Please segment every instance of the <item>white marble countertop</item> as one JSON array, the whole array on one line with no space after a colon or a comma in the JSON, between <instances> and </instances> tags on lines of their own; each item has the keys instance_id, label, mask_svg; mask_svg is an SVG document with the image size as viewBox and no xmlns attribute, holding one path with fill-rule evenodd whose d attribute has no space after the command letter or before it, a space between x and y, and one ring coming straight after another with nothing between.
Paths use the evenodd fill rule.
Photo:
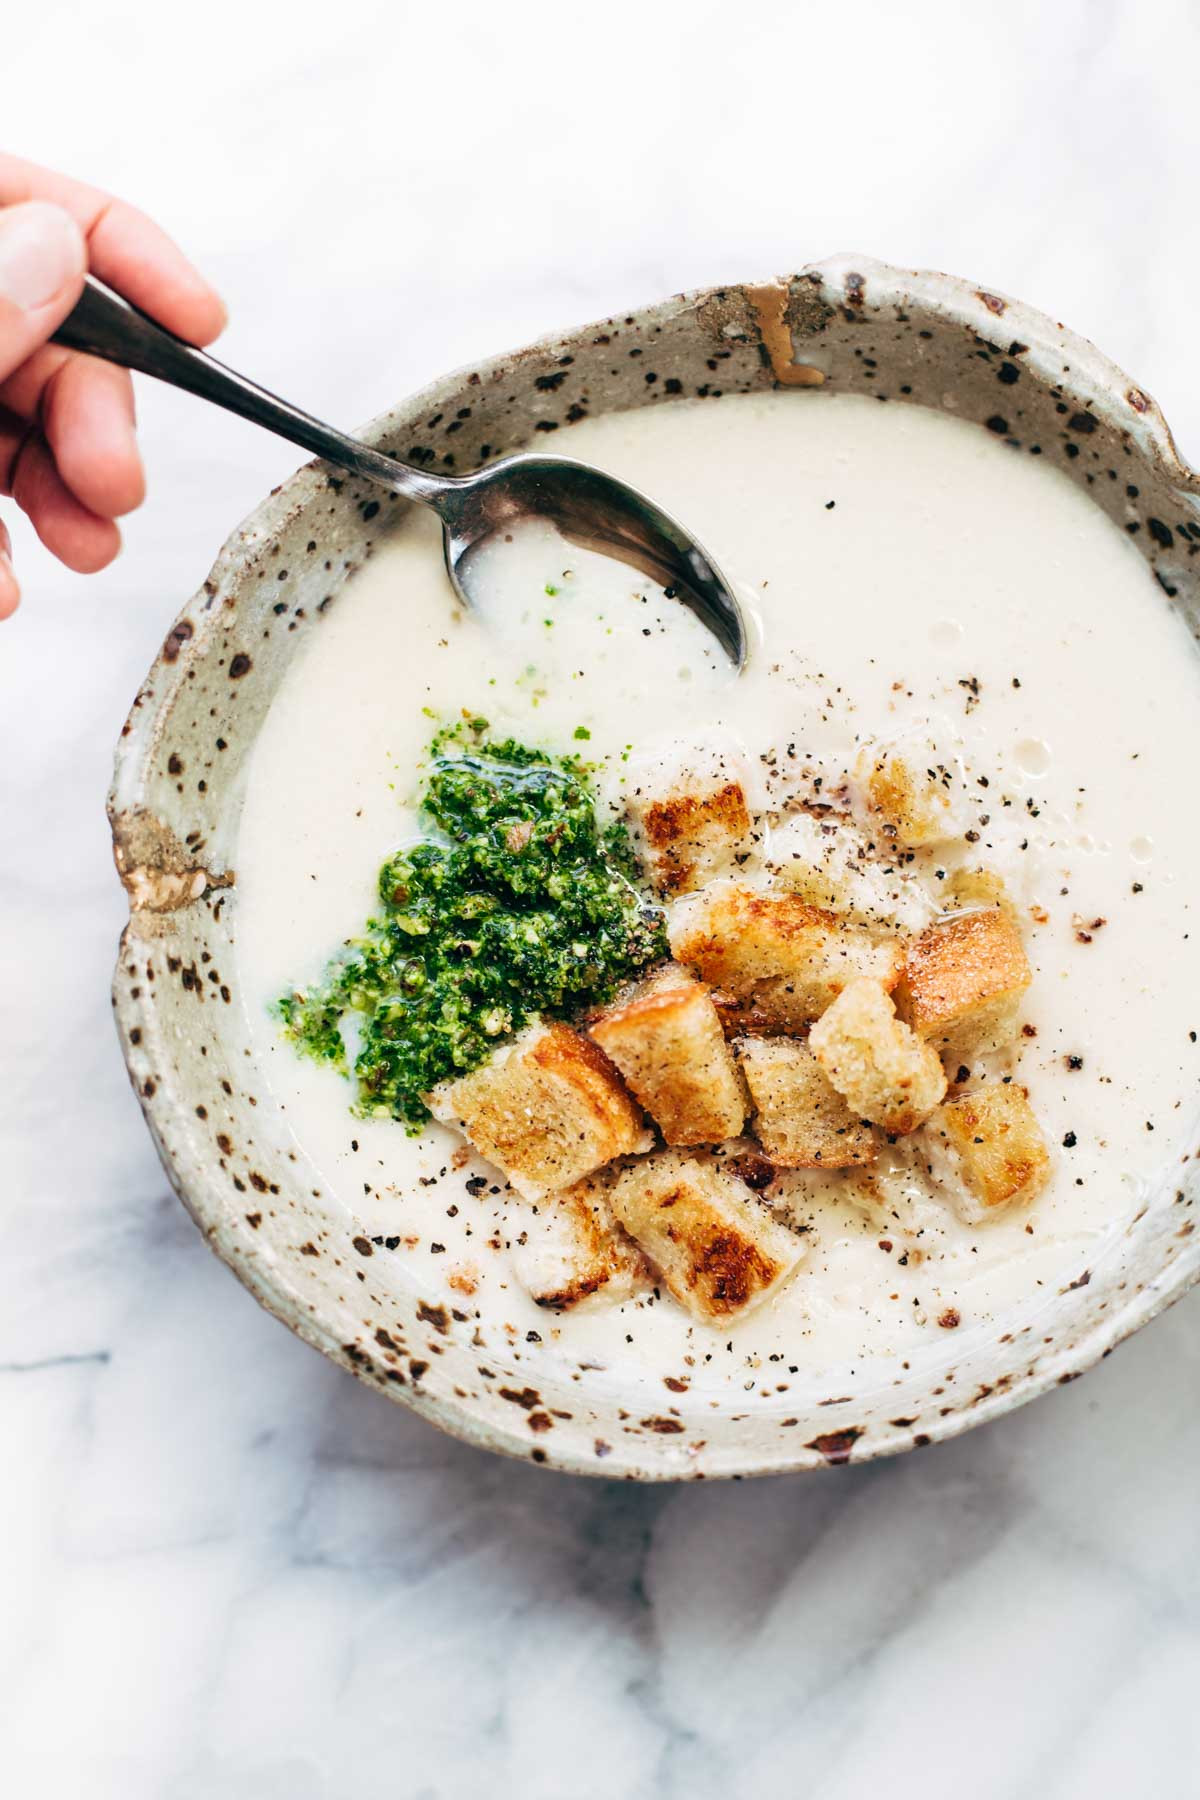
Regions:
<instances>
[{"instance_id":1,"label":"white marble countertop","mask_svg":"<svg viewBox=\"0 0 1200 1800\"><path fill-rule=\"evenodd\" d=\"M0 1432L0 1789L40 1800L339 1800L348 1795L548 1800L970 1794L977 1800L1196 1794L1200 1655L1200 1294L1184 1302L1082 1382L966 1439L894 1463L755 1485L649 1490L551 1476L461 1447L338 1373L262 1313L209 1254L166 1186L127 1084L108 1016L109 969L124 910L102 812L112 742L167 622L203 576L223 535L298 458L249 427L148 386L140 396L153 493L114 569L88 582L63 572L16 526L27 604L0 636L3 1032L0 1048ZM49 0L6 28L0 89L5 146L105 183L159 215L217 277L232 305L227 358L330 418L353 423L445 368L551 328L704 281L787 270L838 248L948 268L1039 303L1098 341L1162 401L1186 451L1200 453L1200 361L1194 352L1196 115L1175 75L1200 66L1200 24L1190 0L964 7L669 4L315 7L83 8Z\"/></svg>"}]
</instances>

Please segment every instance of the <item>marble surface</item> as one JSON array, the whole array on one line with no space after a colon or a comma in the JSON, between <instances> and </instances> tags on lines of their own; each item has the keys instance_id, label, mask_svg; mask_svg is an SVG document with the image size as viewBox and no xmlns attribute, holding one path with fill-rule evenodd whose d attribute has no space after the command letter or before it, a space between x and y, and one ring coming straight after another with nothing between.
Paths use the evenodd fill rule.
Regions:
<instances>
[{"instance_id":1,"label":"marble surface","mask_svg":"<svg viewBox=\"0 0 1200 1800\"><path fill-rule=\"evenodd\" d=\"M1186 1300L1082 1382L961 1441L888 1465L715 1489L649 1490L556 1477L463 1448L339 1374L263 1314L208 1253L166 1187L126 1082L107 1012L110 963L123 914L102 811L112 741L166 625L235 521L298 460L288 448L182 398L144 388L140 400L153 492L118 565L90 583L62 572L16 527L27 605L0 634L3 1032L0 1042L0 1433L0 1788L44 1800L335 1800L357 1793L418 1799L796 1795L827 1800L969 1791L978 1800L1196 1794L1200 1657L1200 1293ZM209 5L203 12L47 1L5 31L2 115L7 146L105 183L158 213L219 279L233 307L225 354L314 410L351 423L446 367L549 328L706 280L783 270L842 247L954 270L1039 303L1096 339L1164 403L1185 451L1200 455L1200 363L1194 354L1194 175L1200 130L1174 72L1198 65L1200 22L1188 0L1064 0L1052 7L890 6L611 4L596 12L527 0L491 7ZM429 361L415 358L404 327L418 312L431 321Z\"/></svg>"}]
</instances>

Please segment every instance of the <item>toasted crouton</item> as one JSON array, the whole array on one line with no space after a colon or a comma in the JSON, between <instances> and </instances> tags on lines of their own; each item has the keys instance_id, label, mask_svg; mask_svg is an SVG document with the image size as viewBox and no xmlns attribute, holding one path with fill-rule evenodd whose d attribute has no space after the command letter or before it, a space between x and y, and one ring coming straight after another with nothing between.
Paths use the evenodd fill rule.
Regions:
<instances>
[{"instance_id":1,"label":"toasted crouton","mask_svg":"<svg viewBox=\"0 0 1200 1800\"><path fill-rule=\"evenodd\" d=\"M667 926L675 959L695 969L706 981L750 1005L775 1026L793 1030L821 1015L851 979L870 974L889 990L896 983L904 955L895 939L877 941L868 931L842 926L835 916L788 893L758 890L741 883L719 883L693 898L676 903Z\"/></svg>"},{"instance_id":2,"label":"toasted crouton","mask_svg":"<svg viewBox=\"0 0 1200 1800\"><path fill-rule=\"evenodd\" d=\"M874 741L864 744L856 757L849 786L854 811L864 824L881 830L897 844L912 847L934 844L957 836L961 828L957 805L959 781L958 768L940 759L935 748L926 743L903 739L891 743Z\"/></svg>"},{"instance_id":3,"label":"toasted crouton","mask_svg":"<svg viewBox=\"0 0 1200 1800\"><path fill-rule=\"evenodd\" d=\"M731 874L744 864L753 847L753 829L738 757L712 747L643 761L632 768L626 808L649 878L660 893L669 895L691 891L719 876Z\"/></svg>"},{"instance_id":4,"label":"toasted crouton","mask_svg":"<svg viewBox=\"0 0 1200 1800\"><path fill-rule=\"evenodd\" d=\"M933 1049L897 1018L891 998L877 981L863 979L852 982L812 1028L808 1042L831 1083L856 1113L897 1136L914 1130L943 1098L948 1083L941 1062Z\"/></svg>"},{"instance_id":5,"label":"toasted crouton","mask_svg":"<svg viewBox=\"0 0 1200 1800\"><path fill-rule=\"evenodd\" d=\"M931 1167L964 1217L973 1222L1015 1200L1028 1201L1044 1186L1050 1171L1050 1153L1025 1089L1015 1082L998 1082L945 1103L931 1117L922 1136L929 1149Z\"/></svg>"},{"instance_id":6,"label":"toasted crouton","mask_svg":"<svg viewBox=\"0 0 1200 1800\"><path fill-rule=\"evenodd\" d=\"M805 1246L794 1234L776 1222L743 1181L712 1159L701 1159L676 1150L661 1150L624 1170L612 1188L612 1206L617 1219L640 1246L674 1297L698 1320L718 1324L763 1302L787 1282L802 1258Z\"/></svg>"},{"instance_id":7,"label":"toasted crouton","mask_svg":"<svg viewBox=\"0 0 1200 1800\"><path fill-rule=\"evenodd\" d=\"M756 1112L752 1129L772 1163L783 1168L817 1167L842 1168L870 1163L878 1151L878 1139L873 1127L856 1116L828 1079L810 1048L796 1039L780 1038L744 1038L735 1046Z\"/></svg>"},{"instance_id":8,"label":"toasted crouton","mask_svg":"<svg viewBox=\"0 0 1200 1800\"><path fill-rule=\"evenodd\" d=\"M853 924L917 932L931 921L938 909L919 881L885 853L882 858L864 835L842 821L799 813L771 830L765 866L779 886Z\"/></svg>"},{"instance_id":9,"label":"toasted crouton","mask_svg":"<svg viewBox=\"0 0 1200 1800\"><path fill-rule=\"evenodd\" d=\"M684 970L673 966L656 974L592 1023L589 1033L620 1071L639 1102L656 1122L667 1145L716 1143L739 1134L746 1114L745 1090L709 991Z\"/></svg>"},{"instance_id":10,"label":"toasted crouton","mask_svg":"<svg viewBox=\"0 0 1200 1800\"><path fill-rule=\"evenodd\" d=\"M613 1065L594 1043L559 1022L535 1022L475 1071L455 1081L442 1084L429 1098L434 1118L457 1124L478 1151L502 1170L517 1193L534 1200L583 1178L615 1157L649 1147L653 1139Z\"/></svg>"},{"instance_id":11,"label":"toasted crouton","mask_svg":"<svg viewBox=\"0 0 1200 1800\"><path fill-rule=\"evenodd\" d=\"M981 910L953 914L931 926L909 945L896 999L901 1014L918 1034L937 1044L947 1054L967 1055L1001 1048L1017 1035L1017 1009L1032 976L1015 919L1008 907L994 906Z\"/></svg>"},{"instance_id":12,"label":"toasted crouton","mask_svg":"<svg viewBox=\"0 0 1200 1800\"><path fill-rule=\"evenodd\" d=\"M602 1177L587 1179L545 1198L534 1211L523 1212L520 1235L512 1246L513 1265L518 1278L537 1305L563 1311L593 1300L616 1305L651 1286L650 1272L641 1253L613 1217L608 1198L608 1184Z\"/></svg>"},{"instance_id":13,"label":"toasted crouton","mask_svg":"<svg viewBox=\"0 0 1200 1800\"><path fill-rule=\"evenodd\" d=\"M774 1010L756 1004L749 998L743 1000L720 989L710 990L711 997L725 1036L730 1040L743 1036L766 1037L786 1034L800 1027L787 1025Z\"/></svg>"}]
</instances>

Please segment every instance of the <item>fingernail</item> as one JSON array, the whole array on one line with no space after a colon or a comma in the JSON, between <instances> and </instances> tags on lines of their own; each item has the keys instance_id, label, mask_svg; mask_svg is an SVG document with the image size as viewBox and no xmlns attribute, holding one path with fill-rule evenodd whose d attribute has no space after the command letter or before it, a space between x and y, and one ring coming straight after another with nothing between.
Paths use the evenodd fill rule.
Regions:
<instances>
[{"instance_id":1,"label":"fingernail","mask_svg":"<svg viewBox=\"0 0 1200 1800\"><path fill-rule=\"evenodd\" d=\"M32 311L51 301L86 266L82 234L72 217L60 208L43 202L31 202L0 210L0 295L24 311Z\"/></svg>"}]
</instances>

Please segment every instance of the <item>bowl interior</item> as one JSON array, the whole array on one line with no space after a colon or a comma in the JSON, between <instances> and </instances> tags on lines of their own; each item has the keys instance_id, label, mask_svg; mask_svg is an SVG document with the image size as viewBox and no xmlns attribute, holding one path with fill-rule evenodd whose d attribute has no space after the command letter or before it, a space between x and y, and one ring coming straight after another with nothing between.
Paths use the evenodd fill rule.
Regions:
<instances>
[{"instance_id":1,"label":"bowl interior","mask_svg":"<svg viewBox=\"0 0 1200 1800\"><path fill-rule=\"evenodd\" d=\"M270 1311L360 1377L458 1433L494 1448L573 1470L647 1478L749 1474L865 1459L942 1438L1078 1373L1180 1292L1200 1271L1192 1220L1197 1187L1195 1120L1188 1158L1165 1167L1085 1279L989 1329L977 1328L870 1383L842 1375L747 1392L739 1375L718 1398L667 1391L661 1370L641 1364L580 1378L546 1347L491 1339L470 1312L407 1286L317 1180L257 1076L238 992L236 835L248 754L278 685L403 503L312 465L279 489L226 544L209 579L175 622L124 727L110 805L117 862L132 908L115 975L115 1006L131 1075L171 1181L215 1249ZM449 377L381 417L362 435L416 465L458 473L531 441L570 453L569 425L598 413L781 386L860 394L951 411L996 433L1018 453L1053 462L1128 530L1171 604L1199 634L1200 482L1181 465L1156 404L1092 347L1025 306L944 276L897 271L860 257L841 257L776 282L703 291L572 332Z\"/></svg>"}]
</instances>

